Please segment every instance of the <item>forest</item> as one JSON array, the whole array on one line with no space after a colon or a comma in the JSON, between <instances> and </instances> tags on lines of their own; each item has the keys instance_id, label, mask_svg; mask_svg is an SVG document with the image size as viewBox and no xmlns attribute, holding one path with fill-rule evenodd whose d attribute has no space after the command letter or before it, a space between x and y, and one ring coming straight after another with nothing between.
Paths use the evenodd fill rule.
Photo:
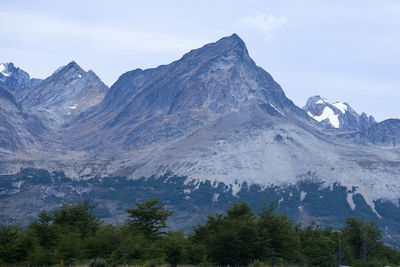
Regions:
<instances>
[{"instance_id":1,"label":"forest","mask_svg":"<svg viewBox=\"0 0 400 267\"><path fill-rule=\"evenodd\" d=\"M400 266L400 252L395 248L385 245L377 223L373 221L369 222L349 217L341 229L324 228L315 222L305 226L291 222L286 215L275 212L273 203L264 205L261 210L255 211L245 202L234 203L226 209L225 214L217 214L207 217L204 223L196 225L190 232L168 230L167 223L172 211L166 209L159 199L155 198L142 202L136 202L127 211L127 219L123 223L116 225L104 223L101 219L94 215L96 205L88 200L74 204L64 204L53 210L40 212L35 219L27 225L11 224L1 224L0 229L0 266L28 265L33 266L64 266L71 265L104 266L132 265L151 266L163 265L168 266L186 265L203 266L334 266L344 265L361 267L366 266Z\"/></svg>"}]
</instances>

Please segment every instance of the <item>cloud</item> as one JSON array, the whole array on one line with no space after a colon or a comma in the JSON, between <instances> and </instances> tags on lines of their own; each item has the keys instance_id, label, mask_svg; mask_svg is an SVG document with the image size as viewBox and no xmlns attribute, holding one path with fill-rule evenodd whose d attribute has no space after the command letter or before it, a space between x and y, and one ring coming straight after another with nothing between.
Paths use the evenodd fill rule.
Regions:
<instances>
[{"instance_id":1,"label":"cloud","mask_svg":"<svg viewBox=\"0 0 400 267\"><path fill-rule=\"evenodd\" d=\"M286 17L282 17L268 16L264 14L258 14L254 16L248 16L243 18L239 21L242 25L254 28L255 29L262 33L266 34L271 33L277 30L283 26L287 21Z\"/></svg>"}]
</instances>

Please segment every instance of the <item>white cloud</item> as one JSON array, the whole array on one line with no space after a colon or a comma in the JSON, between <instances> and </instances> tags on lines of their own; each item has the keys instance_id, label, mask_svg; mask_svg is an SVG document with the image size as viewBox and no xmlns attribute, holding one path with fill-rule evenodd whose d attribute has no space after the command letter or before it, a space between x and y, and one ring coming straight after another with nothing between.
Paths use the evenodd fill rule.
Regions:
<instances>
[{"instance_id":1,"label":"white cloud","mask_svg":"<svg viewBox=\"0 0 400 267\"><path fill-rule=\"evenodd\" d=\"M264 34L273 32L282 27L287 21L286 17L282 17L268 16L264 14L258 14L255 16L248 16L241 19L240 18L240 23L243 25L248 26L254 28Z\"/></svg>"}]
</instances>

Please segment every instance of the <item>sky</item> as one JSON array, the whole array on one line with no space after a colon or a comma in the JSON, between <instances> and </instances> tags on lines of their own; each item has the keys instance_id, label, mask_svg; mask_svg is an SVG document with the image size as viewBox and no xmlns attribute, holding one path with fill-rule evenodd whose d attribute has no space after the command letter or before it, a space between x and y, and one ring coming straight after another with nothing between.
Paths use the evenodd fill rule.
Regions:
<instances>
[{"instance_id":1,"label":"sky","mask_svg":"<svg viewBox=\"0 0 400 267\"><path fill-rule=\"evenodd\" d=\"M394 0L369 1L293 0L208 0L130 1L118 0L108 1L70 0L66 1L40 0L0 0L0 62L12 62L35 78L47 78L59 67L73 60L86 70L92 69L109 87L125 72L137 68L153 68L176 60L189 51L236 32L244 41L255 63L270 73L281 86L289 98L302 108L309 96L319 95L333 102L348 102L358 113L365 112L380 121L389 118L400 118L400 1Z\"/></svg>"}]
</instances>

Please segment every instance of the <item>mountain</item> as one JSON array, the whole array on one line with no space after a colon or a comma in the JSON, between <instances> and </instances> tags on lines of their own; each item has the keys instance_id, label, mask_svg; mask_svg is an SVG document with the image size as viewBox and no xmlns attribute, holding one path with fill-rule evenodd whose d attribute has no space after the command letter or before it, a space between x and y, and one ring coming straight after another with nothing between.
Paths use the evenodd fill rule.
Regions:
<instances>
[{"instance_id":1,"label":"mountain","mask_svg":"<svg viewBox=\"0 0 400 267\"><path fill-rule=\"evenodd\" d=\"M147 145L153 142L163 142L183 137L221 116L236 113L241 109L249 109L259 110L276 117L284 116L303 123L312 123L306 114L288 99L281 88L267 72L257 66L249 56L244 42L235 34L190 52L177 61L154 69L144 70L138 69L123 74L113 86L97 109L81 118L75 124L78 129L92 129L92 131L77 136L77 146L83 146L88 143L90 147L113 145L116 140L126 149ZM106 139L102 138L101 143L93 144L93 129L101 133ZM74 135L76 128L72 127Z\"/></svg>"},{"instance_id":2,"label":"mountain","mask_svg":"<svg viewBox=\"0 0 400 267\"><path fill-rule=\"evenodd\" d=\"M94 72L90 70L86 72L75 62L72 62L60 68L49 77L42 81L17 92L18 98L22 105L29 108L34 111L38 111L41 116L50 119L52 123L59 124L63 124L74 116L101 102L108 89L108 88L98 77Z\"/></svg>"},{"instance_id":3,"label":"mountain","mask_svg":"<svg viewBox=\"0 0 400 267\"><path fill-rule=\"evenodd\" d=\"M376 219L383 230L388 243L400 245L399 205L400 193L400 148L397 141L398 125L396 121L376 124L373 119L365 120L366 115L359 115L346 104L327 104L320 98L311 100L307 111L296 106L285 94L269 73L257 66L250 57L243 41L235 34L189 52L180 59L169 64L146 70L136 69L123 74L108 91L94 73L84 71L73 61L40 83L17 92L21 108L30 111L42 121L51 134L33 156L17 153L0 157L0 215L8 221L23 221L40 209L54 207L63 201L75 201L89 197L99 204L100 213L107 220L121 221L125 210L132 202L158 196L175 212L171 224L188 229L195 224L202 216L221 211L232 202L241 199L259 207L263 201L274 201L282 212L287 212L292 219L306 224L314 220L319 223L336 227L344 223L345 217L358 216L369 220ZM320 116L327 107L337 119L339 129L325 126L306 114L315 108L315 116Z\"/></svg>"},{"instance_id":4,"label":"mountain","mask_svg":"<svg viewBox=\"0 0 400 267\"><path fill-rule=\"evenodd\" d=\"M311 117L317 121L328 127L338 128L346 130L355 131L363 131L376 123L375 119L371 116L368 117L365 113L359 114L351 108L349 104L340 102L330 103L326 99L319 96L313 96L308 99L306 104L303 108L307 113Z\"/></svg>"},{"instance_id":5,"label":"mountain","mask_svg":"<svg viewBox=\"0 0 400 267\"><path fill-rule=\"evenodd\" d=\"M19 68L15 67L13 63L0 63L0 86L7 89L11 91L17 91L27 87L31 86L32 83L36 83L39 79L35 79L31 80L29 74Z\"/></svg>"}]
</instances>

